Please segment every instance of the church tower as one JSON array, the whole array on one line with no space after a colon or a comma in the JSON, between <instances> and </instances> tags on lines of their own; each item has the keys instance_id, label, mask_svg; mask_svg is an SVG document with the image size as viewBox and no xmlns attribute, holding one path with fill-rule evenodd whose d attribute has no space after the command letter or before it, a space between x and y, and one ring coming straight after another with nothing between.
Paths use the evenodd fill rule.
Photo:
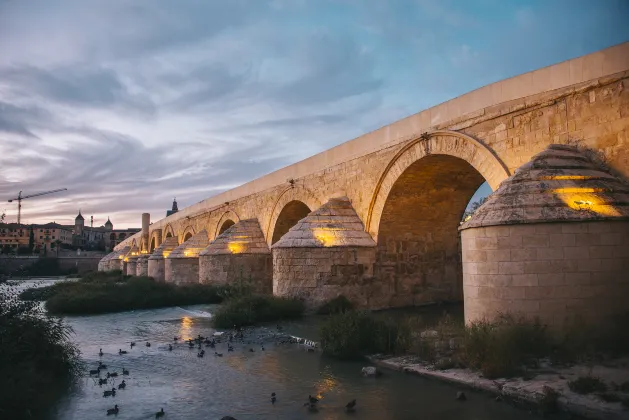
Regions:
<instances>
[{"instance_id":1,"label":"church tower","mask_svg":"<svg viewBox=\"0 0 629 420\"><path fill-rule=\"evenodd\" d=\"M108 219L105 224L104 227L105 225L106 230L110 230L109 231L113 230L113 225L108 216Z\"/></svg>"},{"instance_id":2,"label":"church tower","mask_svg":"<svg viewBox=\"0 0 629 420\"><path fill-rule=\"evenodd\" d=\"M84 225L84 218L81 214L81 212L79 209L79 213L75 219L75 235L81 235L83 231Z\"/></svg>"},{"instance_id":3,"label":"church tower","mask_svg":"<svg viewBox=\"0 0 629 420\"><path fill-rule=\"evenodd\" d=\"M173 214L178 212L178 206L175 198L172 205L172 209L171 210L167 210L167 212L166 216L169 216Z\"/></svg>"}]
</instances>

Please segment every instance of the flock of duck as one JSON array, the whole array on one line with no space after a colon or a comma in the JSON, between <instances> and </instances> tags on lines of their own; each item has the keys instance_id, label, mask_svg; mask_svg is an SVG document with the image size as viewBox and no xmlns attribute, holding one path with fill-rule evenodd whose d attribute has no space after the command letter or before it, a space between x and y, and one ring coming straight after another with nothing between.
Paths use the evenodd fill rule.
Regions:
<instances>
[{"instance_id":1,"label":"flock of duck","mask_svg":"<svg viewBox=\"0 0 629 420\"><path fill-rule=\"evenodd\" d=\"M173 343L176 347L179 343L185 344L190 349L198 348L197 357L202 359L205 355L205 351L203 347L214 349L214 357L223 357L223 353L216 351L217 345L221 343L224 333L214 333L219 336L211 338L199 335L193 339L184 340L180 337L175 336L172 343L168 343L168 351L174 351ZM100 361L95 369L89 371L89 375L98 375L98 386L108 385L110 379L118 377L118 372L111 372L107 371L105 378L100 378L101 371L107 370L107 366ZM234 352L233 340L238 340L245 345L243 329L239 328L235 332L228 335L227 343L227 352ZM280 344L296 343L305 344L308 351L314 351L316 343L301 341L292 337L285 337L277 343ZM309 395L308 400L304 405L309 411L314 412L318 411L317 405L319 398ZM356 407L356 398L346 404L345 408L347 412L354 412ZM103 391L103 397L115 397L117 392L115 386L110 390ZM117 404L112 408L107 409L107 415L116 415L120 412L120 408ZM165 416L165 410L162 408L154 414L156 419ZM277 394L273 392L270 400L272 405L277 402ZM124 390L127 384L124 379L118 386L118 390ZM122 366L122 375L125 376L129 375L129 371ZM119 349L118 354L122 356L129 353L125 350ZM99 358L104 355L102 348L98 352ZM260 343L260 351L265 351L264 344ZM130 349L136 346L136 342L130 342ZM151 348L151 343L147 341L144 345ZM250 347L248 352L255 352L254 348ZM281 327L277 326L278 331L281 331ZM249 340L246 344L252 344Z\"/></svg>"}]
</instances>

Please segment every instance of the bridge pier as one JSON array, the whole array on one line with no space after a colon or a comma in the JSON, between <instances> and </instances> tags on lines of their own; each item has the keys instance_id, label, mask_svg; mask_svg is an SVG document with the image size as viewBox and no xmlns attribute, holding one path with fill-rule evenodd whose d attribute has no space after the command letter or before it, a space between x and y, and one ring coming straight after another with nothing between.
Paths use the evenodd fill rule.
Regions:
<instances>
[{"instance_id":1,"label":"bridge pier","mask_svg":"<svg viewBox=\"0 0 629 420\"><path fill-rule=\"evenodd\" d=\"M209 245L208 235L205 229L202 231L194 235L180 245L171 252L165 260L165 281L180 284L199 283L199 253Z\"/></svg>"},{"instance_id":2,"label":"bridge pier","mask_svg":"<svg viewBox=\"0 0 629 420\"><path fill-rule=\"evenodd\" d=\"M138 276L148 276L148 261L149 255L147 254L142 254L138 257L136 267L136 271L135 275Z\"/></svg>"},{"instance_id":3,"label":"bridge pier","mask_svg":"<svg viewBox=\"0 0 629 420\"><path fill-rule=\"evenodd\" d=\"M178 245L177 238L172 236L166 238L155 250L149 257L147 265L148 276L159 282L165 282L165 259Z\"/></svg>"},{"instance_id":4,"label":"bridge pier","mask_svg":"<svg viewBox=\"0 0 629 420\"><path fill-rule=\"evenodd\" d=\"M124 261L125 256L126 256L131 248L130 246L124 246L118 253L115 257L110 260L109 271L116 270L121 270L123 274L126 272L126 264Z\"/></svg>"},{"instance_id":5,"label":"bridge pier","mask_svg":"<svg viewBox=\"0 0 629 420\"><path fill-rule=\"evenodd\" d=\"M199 279L202 284L222 284L250 286L257 293L271 294L273 290L272 283L273 270L271 252L266 242L257 219L250 219L237 222L222 233L199 254Z\"/></svg>"},{"instance_id":6,"label":"bridge pier","mask_svg":"<svg viewBox=\"0 0 629 420\"><path fill-rule=\"evenodd\" d=\"M109 262L113 256L115 256L117 252L116 251L112 251L105 256L99 261L97 271L102 272L108 271L109 267Z\"/></svg>"},{"instance_id":7,"label":"bridge pier","mask_svg":"<svg viewBox=\"0 0 629 420\"><path fill-rule=\"evenodd\" d=\"M373 279L373 267L376 256L376 243L364 229L364 225L356 213L347 197L332 199L293 226L281 239L272 246L273 264L273 295L304 298L308 308L314 308L326 301L342 294L359 306L368 307Z\"/></svg>"},{"instance_id":8,"label":"bridge pier","mask_svg":"<svg viewBox=\"0 0 629 420\"><path fill-rule=\"evenodd\" d=\"M505 181L461 228L464 289L465 319L467 323L486 318L492 318L501 312L517 312L531 317L536 316L553 328L561 328L576 317L591 325L603 325L606 319L626 311L626 297L629 291L629 185L607 172L575 148L562 145L551 145Z\"/></svg>"}]
</instances>

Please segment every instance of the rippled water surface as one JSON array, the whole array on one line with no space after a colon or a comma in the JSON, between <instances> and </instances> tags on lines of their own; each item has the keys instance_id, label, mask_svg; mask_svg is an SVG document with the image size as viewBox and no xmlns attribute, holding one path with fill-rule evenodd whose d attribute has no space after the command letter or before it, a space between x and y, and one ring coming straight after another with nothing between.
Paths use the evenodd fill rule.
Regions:
<instances>
[{"instance_id":1,"label":"rippled water surface","mask_svg":"<svg viewBox=\"0 0 629 420\"><path fill-rule=\"evenodd\" d=\"M123 367L129 370L126 389L117 392L115 397L103 398L103 390L119 385L121 378L111 379L108 386L99 386L95 379L86 374L79 388L62 403L58 411L58 420L78 420L106 418L106 410L117 404L120 409L117 419L150 419L162 406L166 413L165 419L218 419L228 414L238 419L323 419L328 420L352 418L369 420L406 419L480 420L533 419L531 415L503 403L497 403L488 395L466 391L469 400L462 402L455 401L456 387L443 383L389 371L377 379L363 378L360 371L364 363L341 362L322 357L320 353L308 352L296 345L266 343L264 352L259 344L235 344L235 352L228 354L225 343L217 346L223 357L214 357L213 349L207 348L205 357L197 358L197 351L179 343L172 352L167 350L175 335L185 339L214 332L209 323L214 305L146 310L103 315L65 318L75 331L73 339L78 345L89 368L94 369L99 360L108 366L108 371L121 373ZM283 324L285 332L302 336L315 333L314 320ZM302 406L309 394L321 396L318 412L312 413ZM274 328L258 328L247 334L253 342L258 335L275 332ZM357 398L357 410L353 413L345 413L345 403ZM271 392L277 393L277 403L273 406L270 401ZM128 350L128 355L118 355L118 349ZM136 342L136 347L130 348L131 341ZM103 357L97 354L102 347Z\"/></svg>"}]
</instances>

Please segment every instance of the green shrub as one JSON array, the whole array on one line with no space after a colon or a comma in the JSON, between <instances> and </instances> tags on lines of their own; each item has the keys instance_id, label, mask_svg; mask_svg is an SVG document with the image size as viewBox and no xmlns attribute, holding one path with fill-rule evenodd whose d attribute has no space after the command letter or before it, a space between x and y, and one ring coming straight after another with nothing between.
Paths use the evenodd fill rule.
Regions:
<instances>
[{"instance_id":1,"label":"green shrub","mask_svg":"<svg viewBox=\"0 0 629 420\"><path fill-rule=\"evenodd\" d=\"M354 305L343 295L340 295L324 303L317 309L317 313L322 315L326 315L339 313L349 311L354 309Z\"/></svg>"},{"instance_id":2,"label":"green shrub","mask_svg":"<svg viewBox=\"0 0 629 420\"><path fill-rule=\"evenodd\" d=\"M228 293L229 287L197 284L179 286L175 284L155 282L151 277L117 277L93 276L76 282L60 283L65 285L53 289L47 293L46 309L53 314L93 314L184 305L220 303Z\"/></svg>"},{"instance_id":3,"label":"green shrub","mask_svg":"<svg viewBox=\"0 0 629 420\"><path fill-rule=\"evenodd\" d=\"M374 353L397 353L405 350L401 343L406 342L406 338L410 333L398 323L379 318L368 312L360 311L349 311L332 315L321 325L320 330L321 343L324 352L329 355L344 359L351 359Z\"/></svg>"},{"instance_id":4,"label":"green shrub","mask_svg":"<svg viewBox=\"0 0 629 420\"><path fill-rule=\"evenodd\" d=\"M304 305L302 301L295 299L271 296L244 296L228 301L213 314L212 321L214 327L223 329L251 325L261 322L267 322L297 318L303 315L304 309Z\"/></svg>"},{"instance_id":5,"label":"green shrub","mask_svg":"<svg viewBox=\"0 0 629 420\"><path fill-rule=\"evenodd\" d=\"M519 374L523 365L528 363L531 359L548 354L551 343L545 327L536 319L532 320L508 314L503 314L493 321L477 321L466 327L464 341L463 360L469 367L480 370L486 378L510 377Z\"/></svg>"},{"instance_id":6,"label":"green shrub","mask_svg":"<svg viewBox=\"0 0 629 420\"><path fill-rule=\"evenodd\" d=\"M608 389L606 385L599 377L589 376L584 376L568 382L569 388L574 392L580 394L588 394L594 392L604 392Z\"/></svg>"},{"instance_id":7,"label":"green shrub","mask_svg":"<svg viewBox=\"0 0 629 420\"><path fill-rule=\"evenodd\" d=\"M68 339L71 329L60 320L46 316L41 310L38 302L23 302L0 291L0 373L0 418L17 420L26 419L45 419L50 417L51 410L56 403L68 390L79 376L82 369L78 350Z\"/></svg>"}]
</instances>

